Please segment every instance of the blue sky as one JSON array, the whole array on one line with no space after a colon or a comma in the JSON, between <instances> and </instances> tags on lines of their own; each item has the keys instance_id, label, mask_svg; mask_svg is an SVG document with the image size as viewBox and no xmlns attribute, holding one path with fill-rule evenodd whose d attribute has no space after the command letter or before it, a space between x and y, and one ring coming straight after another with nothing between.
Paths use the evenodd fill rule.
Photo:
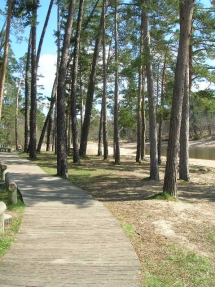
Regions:
<instances>
[{"instance_id":1,"label":"blue sky","mask_svg":"<svg viewBox=\"0 0 215 287\"><path fill-rule=\"evenodd\" d=\"M57 30L57 10L56 5L53 5L51 16L49 22L49 24L47 28L45 37L42 49L41 54L39 65L38 74L41 74L45 77L39 80L39 85L43 85L45 90L43 92L45 96L50 96L55 75L56 69L55 65L56 61L56 52L57 48L54 42L54 30ZM19 34L17 35L22 36L27 39L21 43L17 43L17 39L14 35L14 29L11 30L10 40L12 44L12 48L14 53L17 60L24 55L27 51L29 32L29 27L27 27L24 34ZM38 10L38 20L39 24L37 27L37 45L39 42L40 36L42 31L49 5L49 0L41 1L41 6ZM7 1L5 0L0 0L0 9L4 11ZM4 23L5 18L0 15L0 30Z\"/></svg>"}]
</instances>

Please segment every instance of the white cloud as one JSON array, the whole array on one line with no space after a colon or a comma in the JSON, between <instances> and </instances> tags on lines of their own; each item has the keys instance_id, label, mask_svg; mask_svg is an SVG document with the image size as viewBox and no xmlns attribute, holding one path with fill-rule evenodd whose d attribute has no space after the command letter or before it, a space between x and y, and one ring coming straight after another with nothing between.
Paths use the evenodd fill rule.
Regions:
<instances>
[{"instance_id":1,"label":"white cloud","mask_svg":"<svg viewBox=\"0 0 215 287\"><path fill-rule=\"evenodd\" d=\"M44 77L40 78L39 77L38 83L39 85L43 85L44 89L42 92L44 95L50 97L51 95L53 85L55 77L56 71L56 67L57 55L49 54L42 54L40 58L38 70L38 75L42 75Z\"/></svg>"}]
</instances>

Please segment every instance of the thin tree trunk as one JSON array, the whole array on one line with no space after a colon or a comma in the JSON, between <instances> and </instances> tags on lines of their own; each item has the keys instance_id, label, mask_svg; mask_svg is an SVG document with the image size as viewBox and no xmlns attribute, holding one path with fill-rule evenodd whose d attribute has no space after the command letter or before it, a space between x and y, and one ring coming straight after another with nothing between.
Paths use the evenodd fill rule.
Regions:
<instances>
[{"instance_id":1,"label":"thin tree trunk","mask_svg":"<svg viewBox=\"0 0 215 287\"><path fill-rule=\"evenodd\" d=\"M31 40L32 36L31 35L32 31L30 31L28 46L27 59L26 58L25 76L25 133L24 148L24 152L26 152L26 154L29 150L29 139L30 135L29 118L29 97L30 99L29 90L29 84L30 80L29 78L30 70L30 66L31 48Z\"/></svg>"},{"instance_id":2,"label":"thin tree trunk","mask_svg":"<svg viewBox=\"0 0 215 287\"><path fill-rule=\"evenodd\" d=\"M37 148L37 152L40 153L46 130L48 126L48 125L53 113L54 106L56 99L57 80L56 77L55 79L52 91L51 101L49 110L44 123L40 137Z\"/></svg>"},{"instance_id":3,"label":"thin tree trunk","mask_svg":"<svg viewBox=\"0 0 215 287\"><path fill-rule=\"evenodd\" d=\"M144 49L146 54L148 58L146 64L147 86L148 95L149 107L149 126L150 148L150 179L158 181L159 179L158 156L157 153L157 139L156 118L156 109L154 96L153 77L152 64L151 59L150 42L149 21L148 14L144 11L143 10L142 18L143 22L144 40ZM149 1L145 1L146 4Z\"/></svg>"},{"instance_id":4,"label":"thin tree trunk","mask_svg":"<svg viewBox=\"0 0 215 287\"><path fill-rule=\"evenodd\" d=\"M192 0L185 0L184 3L180 2L180 34L179 45L175 75L171 115L170 122L170 126L168 146L167 153L167 159L165 173L163 191L168 193L176 198L178 196L177 187L178 160L179 142L181 122L182 107L184 94L185 74L187 61L187 57L189 48L189 44L191 33L192 15L193 17L194 1Z\"/></svg>"},{"instance_id":5,"label":"thin tree trunk","mask_svg":"<svg viewBox=\"0 0 215 287\"><path fill-rule=\"evenodd\" d=\"M72 0L69 5L68 16L65 31L63 43L62 53L61 60L59 68L58 80L57 95L57 175L67 178L68 177L67 156L65 133L65 85L67 70L68 57L70 44L73 21L75 6L75 0Z\"/></svg>"},{"instance_id":6,"label":"thin tree trunk","mask_svg":"<svg viewBox=\"0 0 215 287\"><path fill-rule=\"evenodd\" d=\"M20 77L17 90L16 97L16 106L15 121L15 136L16 146L16 150L19 150L18 143L18 121L19 105L19 96L21 87L22 79L22 74L21 72Z\"/></svg>"},{"instance_id":7,"label":"thin tree trunk","mask_svg":"<svg viewBox=\"0 0 215 287\"><path fill-rule=\"evenodd\" d=\"M53 124L53 120L52 116L53 116L52 114L49 118L49 120L47 130L47 140L46 147L46 151L50 151L51 149L51 140L52 130Z\"/></svg>"},{"instance_id":8,"label":"thin tree trunk","mask_svg":"<svg viewBox=\"0 0 215 287\"><path fill-rule=\"evenodd\" d=\"M143 65L141 70L142 88L142 100L141 111L142 125L141 148L141 160L145 160L145 150L146 132L146 125L145 108L145 77L144 68Z\"/></svg>"},{"instance_id":9,"label":"thin tree trunk","mask_svg":"<svg viewBox=\"0 0 215 287\"><path fill-rule=\"evenodd\" d=\"M161 90L160 108L159 122L158 135L158 162L160 166L162 162L161 158L162 154L162 136L163 118L163 104L164 90L165 84L166 66L166 58L165 56L163 69L162 73Z\"/></svg>"},{"instance_id":10,"label":"thin tree trunk","mask_svg":"<svg viewBox=\"0 0 215 287\"><path fill-rule=\"evenodd\" d=\"M106 54L106 8L107 10L106 3L107 5L106 0L103 0L103 24L102 28L103 48L103 87L102 106L102 113L101 111L102 119L102 125L103 133L102 131L103 139L103 151L104 149L103 156L104 160L108 159L108 150L107 131L107 86L107 73Z\"/></svg>"},{"instance_id":11,"label":"thin tree trunk","mask_svg":"<svg viewBox=\"0 0 215 287\"><path fill-rule=\"evenodd\" d=\"M114 148L115 146L114 150L115 164L120 164L120 156L119 137L119 115L118 108L119 110L119 105L118 100L119 102L118 95L119 97L118 93L119 87L118 88L119 82L118 84L119 79L118 70L118 32L117 13L117 0L115 0L115 11L114 16L115 26L114 30L115 36L115 83L114 102Z\"/></svg>"},{"instance_id":12,"label":"thin tree trunk","mask_svg":"<svg viewBox=\"0 0 215 287\"><path fill-rule=\"evenodd\" d=\"M99 127L98 140L98 156L101 156L102 154L102 129L103 113L103 109L101 106L100 121Z\"/></svg>"},{"instance_id":13,"label":"thin tree trunk","mask_svg":"<svg viewBox=\"0 0 215 287\"><path fill-rule=\"evenodd\" d=\"M78 67L80 48L81 28L82 26L83 16L84 0L80 0L79 6L79 10L77 23L77 27L75 41L73 64L73 65L72 86L70 100L71 98L71 110L72 128L73 148L73 162L76 163L80 163L79 151L78 136L77 120L76 109L77 104L76 99L77 86L78 72Z\"/></svg>"},{"instance_id":14,"label":"thin tree trunk","mask_svg":"<svg viewBox=\"0 0 215 287\"><path fill-rule=\"evenodd\" d=\"M53 6L54 0L50 0L50 2L47 14L44 25L40 39L37 52L37 67L38 67L40 56L41 51L44 38L48 24L51 12Z\"/></svg>"},{"instance_id":15,"label":"thin tree trunk","mask_svg":"<svg viewBox=\"0 0 215 287\"><path fill-rule=\"evenodd\" d=\"M142 142L142 103L143 87L142 85L143 83L142 79L143 75L142 70L143 72L143 67L142 63L141 64L139 68L138 79L138 88L137 107L137 145L136 158L136 162L141 162L141 158ZM140 61L141 63L142 61L143 49L143 22L141 18L141 29L140 48Z\"/></svg>"},{"instance_id":16,"label":"thin tree trunk","mask_svg":"<svg viewBox=\"0 0 215 287\"><path fill-rule=\"evenodd\" d=\"M141 113L141 105L142 95L141 78L141 67L139 68L138 83L138 89L137 106L137 145L136 158L136 162L139 163L141 162L141 142L142 134L141 136L142 130Z\"/></svg>"},{"instance_id":17,"label":"thin tree trunk","mask_svg":"<svg viewBox=\"0 0 215 287\"><path fill-rule=\"evenodd\" d=\"M80 156L86 156L87 145L87 141L89 132L90 124L90 120L92 108L93 100L95 85L97 67L97 63L99 55L99 49L101 44L102 32L101 34L102 26L102 17L101 15L99 30L96 39L94 50L93 58L90 75L89 78L88 88L86 101L85 114L82 129L81 136L80 149L79 154L80 152Z\"/></svg>"},{"instance_id":18,"label":"thin tree trunk","mask_svg":"<svg viewBox=\"0 0 215 287\"><path fill-rule=\"evenodd\" d=\"M37 11L37 0L33 0L34 7L33 10L32 14L33 14L31 33L32 42L31 63L31 100L30 121L30 153L29 155L31 159L36 159L36 122L37 102L37 74L36 53L36 39Z\"/></svg>"},{"instance_id":19,"label":"thin tree trunk","mask_svg":"<svg viewBox=\"0 0 215 287\"><path fill-rule=\"evenodd\" d=\"M8 54L9 44L9 40L10 32L11 20L12 2L12 0L8 0L8 11L7 20L6 35L4 49L3 61L2 66L2 70L0 74L0 121L1 119L2 112L2 108L4 89L5 80L7 65Z\"/></svg>"}]
</instances>

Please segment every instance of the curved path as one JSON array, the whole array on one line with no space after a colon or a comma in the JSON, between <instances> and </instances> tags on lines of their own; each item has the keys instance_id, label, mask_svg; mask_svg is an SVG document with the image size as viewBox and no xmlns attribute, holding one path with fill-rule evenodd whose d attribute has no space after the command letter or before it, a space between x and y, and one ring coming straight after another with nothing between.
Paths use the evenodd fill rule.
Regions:
<instances>
[{"instance_id":1,"label":"curved path","mask_svg":"<svg viewBox=\"0 0 215 287\"><path fill-rule=\"evenodd\" d=\"M22 224L15 243L0 262L0 287L8 286L43 287L47 286L54 287L76 286L81 287L89 286L132 287L141 286L140 281L141 266L137 256L130 242L118 222L104 206L85 192L64 179L49 176L38 167L27 160L21 159L14 153L1 153L0 158L8 167L7 171L12 174L22 194L26 207Z\"/></svg>"}]
</instances>

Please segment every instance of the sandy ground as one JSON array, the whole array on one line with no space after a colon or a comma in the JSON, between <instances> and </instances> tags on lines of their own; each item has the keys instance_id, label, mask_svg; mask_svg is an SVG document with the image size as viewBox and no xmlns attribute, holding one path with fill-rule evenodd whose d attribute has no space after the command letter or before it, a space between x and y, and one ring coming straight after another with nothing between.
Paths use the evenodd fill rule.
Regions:
<instances>
[{"instance_id":1,"label":"sandy ground","mask_svg":"<svg viewBox=\"0 0 215 287\"><path fill-rule=\"evenodd\" d=\"M135 143L122 143L120 150L122 157L125 162L121 171L117 171L116 177L111 179L111 182L103 178L99 179L89 187L89 191L106 205L117 218L121 218L135 227L136 231L136 237L133 241L137 254L142 262L153 259L158 261L165 257L166 246L173 243L184 248L188 251L203 255L215 261L215 161L194 159L190 159L190 170L191 182L178 182L178 193L179 197L177 202L158 200L148 200L151 195L162 191L165 164L160 167L160 182L155 182L148 180L142 180L149 176L149 162L143 163L139 166L134 164L136 145ZM200 141L196 142L191 142L191 145L206 146L215 146L215 141ZM97 145L90 143L88 146L88 154L97 154ZM113 154L113 150L110 146L109 155Z\"/></svg>"}]
</instances>

